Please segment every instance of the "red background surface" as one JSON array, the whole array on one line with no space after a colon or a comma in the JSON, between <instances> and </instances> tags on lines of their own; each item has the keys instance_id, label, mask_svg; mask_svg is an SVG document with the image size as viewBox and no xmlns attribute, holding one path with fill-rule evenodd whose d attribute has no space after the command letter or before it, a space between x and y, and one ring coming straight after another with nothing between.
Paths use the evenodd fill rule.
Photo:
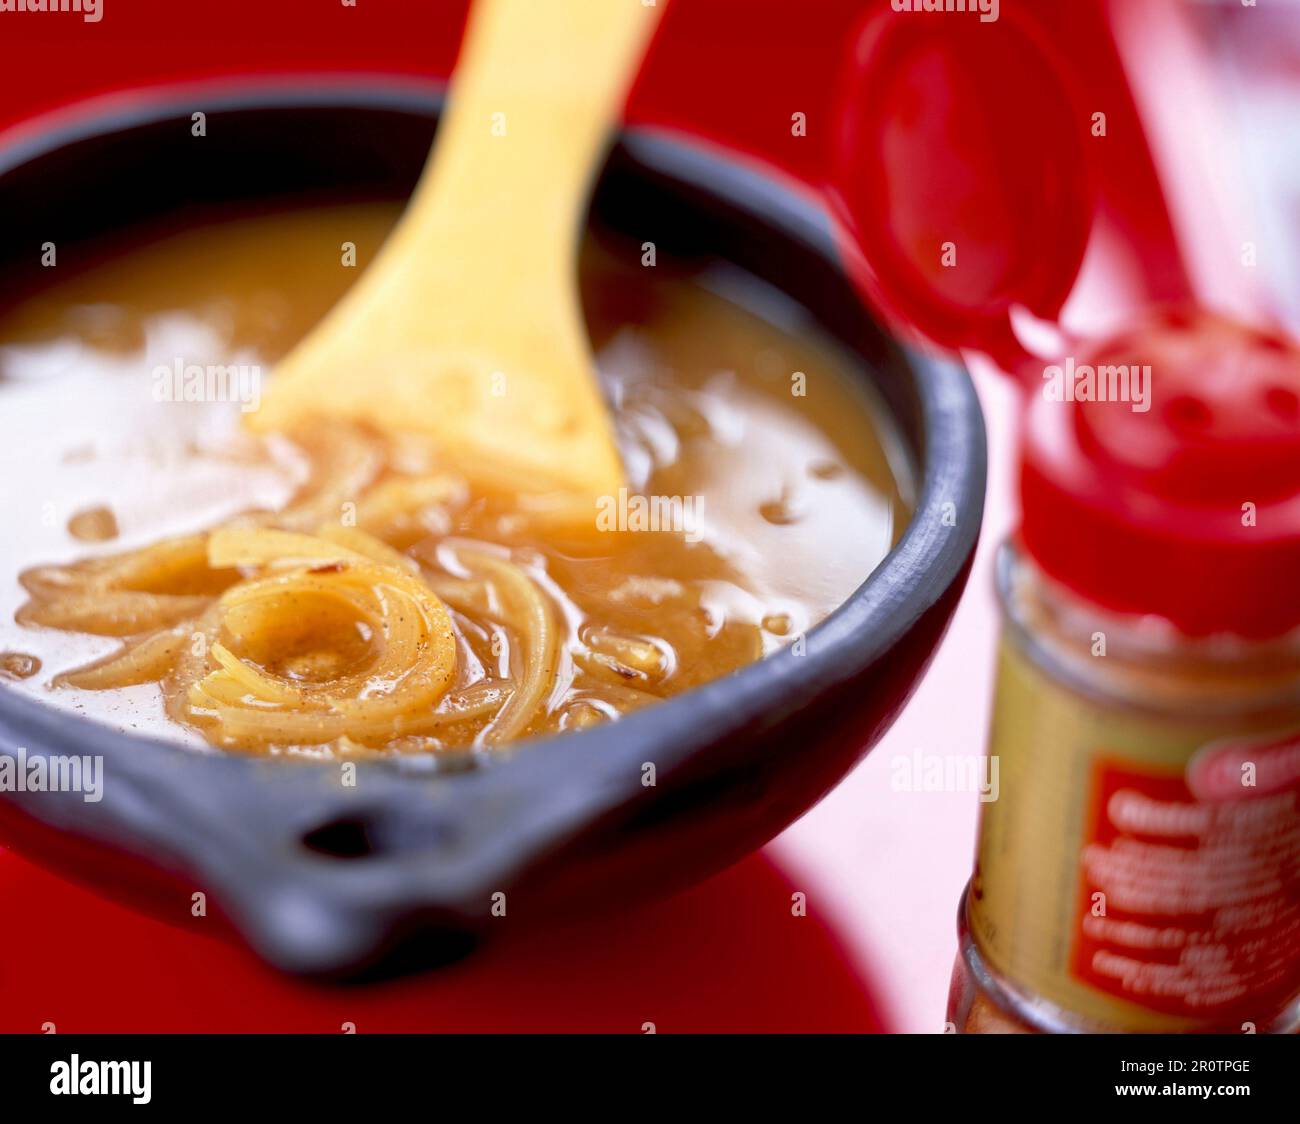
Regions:
<instances>
[{"instance_id":1,"label":"red background surface","mask_svg":"<svg viewBox=\"0 0 1300 1124\"><path fill-rule=\"evenodd\" d=\"M8 14L0 31L0 73L5 77L0 126L108 91L248 74L375 73L444 77L452 70L468 3L464 0L361 0L351 9L334 0L223 0L221 4L191 5L169 0L104 0L104 18L99 24L84 24L78 15ZM661 30L628 110L633 120L684 125L761 152L815 181L824 173L832 138L829 113L833 76L852 25L868 5L864 0L816 0L815 19L778 0L684 0L668 5ZM790 113L805 111L812 123L806 138L790 137Z\"/></svg>"},{"instance_id":2,"label":"red background surface","mask_svg":"<svg viewBox=\"0 0 1300 1124\"><path fill-rule=\"evenodd\" d=\"M200 936L140 915L39 870L11 853L0 853L0 1033L41 1032L48 1022L56 1032L273 1032L338 1033L350 1021L358 1032L641 1032L648 1021L660 1032L873 1032L882 1028L867 986L849 965L836 938L816 916L794 917L789 880L760 855L673 899L609 918L500 942L435 973L363 987L320 987L277 976L231 942Z\"/></svg>"}]
</instances>

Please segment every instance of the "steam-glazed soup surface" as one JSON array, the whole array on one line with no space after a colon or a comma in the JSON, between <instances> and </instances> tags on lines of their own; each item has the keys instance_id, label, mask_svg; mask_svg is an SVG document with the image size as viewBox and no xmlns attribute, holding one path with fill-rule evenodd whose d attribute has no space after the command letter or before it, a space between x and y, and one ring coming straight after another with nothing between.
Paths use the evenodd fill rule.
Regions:
<instances>
[{"instance_id":1,"label":"steam-glazed soup surface","mask_svg":"<svg viewBox=\"0 0 1300 1124\"><path fill-rule=\"evenodd\" d=\"M0 320L0 448L5 462L7 533L0 545L0 674L5 686L118 728L237 751L320 755L477 749L608 720L734 671L799 637L846 599L888 552L905 520L908 485L890 433L853 362L815 331L806 312L754 280L720 265L688 273L665 262L643 266L640 245L588 245L581 279L589 326L629 479L628 492L599 498L581 526L475 472L444 463L426 442L322 423L265 442L241 432L240 417L257 406L273 365L327 310L377 250L398 209L368 203L230 219L181 232L158 230L87 266L65 251L46 288L6 308Z\"/></svg>"}]
</instances>

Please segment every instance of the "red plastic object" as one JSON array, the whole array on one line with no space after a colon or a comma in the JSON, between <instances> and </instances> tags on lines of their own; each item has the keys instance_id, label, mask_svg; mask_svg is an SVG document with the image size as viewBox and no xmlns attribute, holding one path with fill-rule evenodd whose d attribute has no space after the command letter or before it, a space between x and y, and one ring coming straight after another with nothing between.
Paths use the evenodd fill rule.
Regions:
<instances>
[{"instance_id":1,"label":"red plastic object","mask_svg":"<svg viewBox=\"0 0 1300 1124\"><path fill-rule=\"evenodd\" d=\"M831 194L859 252L848 256L869 299L892 319L944 347L977 349L1010 366L1023 352L1011 328L1011 308L1021 306L1043 320L1055 320L1075 283L1089 237L1095 201L1083 145L1090 121L1070 87L1071 73L1040 28L1008 8L991 24L972 14L936 19L880 6L860 26L840 114L839 158Z\"/></svg>"},{"instance_id":2,"label":"red plastic object","mask_svg":"<svg viewBox=\"0 0 1300 1124\"><path fill-rule=\"evenodd\" d=\"M868 300L896 325L946 349L980 352L1020 377L1028 396L1021 479L1024 546L1046 571L1083 598L1116 611L1163 616L1189 635L1229 632L1251 638L1276 637L1300 625L1300 352L1288 341L1197 311L1158 315L1148 310L1173 301L1189 309L1197 304L1114 46L1097 5L1003 6L997 22L985 23L975 14L901 13L881 2L860 23L841 102L842 123L831 193L850 240L845 253ZM1082 342L1059 322L1095 236L1107 273L1109 319L1134 326L1122 336ZM1073 388L1077 371L1113 365L1150 373L1145 409L1139 402L1053 401L1043 377L1053 371ZM1017 309L1055 326L1071 354L1054 361L1034 360L1015 332ZM1105 115L1104 129L1094 132L1094 113Z\"/></svg>"},{"instance_id":3,"label":"red plastic object","mask_svg":"<svg viewBox=\"0 0 1300 1124\"><path fill-rule=\"evenodd\" d=\"M1061 378L1048 380L1029 408L1021 473L1024 546L1046 572L1088 600L1117 611L1161 615L1191 636L1228 632L1256 639L1279 636L1300 624L1300 350L1281 336L1251 330L1211 315L1173 313L1057 365ZM1056 388L1085 385L1090 371L1097 376L1090 396L1111 396L1128 380L1127 400L1061 401ZM1125 367L1113 383L1105 367ZM1132 372L1150 370L1135 382Z\"/></svg>"}]
</instances>

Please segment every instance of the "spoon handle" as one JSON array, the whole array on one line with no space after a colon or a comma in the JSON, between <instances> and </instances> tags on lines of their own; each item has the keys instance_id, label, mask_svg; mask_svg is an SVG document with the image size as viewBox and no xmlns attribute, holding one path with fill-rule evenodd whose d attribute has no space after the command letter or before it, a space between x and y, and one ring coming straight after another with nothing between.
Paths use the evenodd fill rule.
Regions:
<instances>
[{"instance_id":1,"label":"spoon handle","mask_svg":"<svg viewBox=\"0 0 1300 1124\"><path fill-rule=\"evenodd\" d=\"M408 213L426 220L423 227L402 232L442 251L449 236L458 244L471 237L478 253L526 272L531 264L544 270L573 262L591 184L643 54L668 0L476 0L444 119L429 167Z\"/></svg>"}]
</instances>

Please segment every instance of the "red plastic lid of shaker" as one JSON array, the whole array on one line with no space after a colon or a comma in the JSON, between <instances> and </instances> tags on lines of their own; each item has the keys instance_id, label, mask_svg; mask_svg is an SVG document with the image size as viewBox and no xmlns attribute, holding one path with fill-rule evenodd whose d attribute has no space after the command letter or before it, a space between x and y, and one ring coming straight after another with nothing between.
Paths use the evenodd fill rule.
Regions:
<instances>
[{"instance_id":1,"label":"red plastic lid of shaker","mask_svg":"<svg viewBox=\"0 0 1300 1124\"><path fill-rule=\"evenodd\" d=\"M1083 142L1091 121L1069 90L1069 68L1057 63L1055 49L1032 22L1005 5L997 22L983 22L977 12L944 15L898 12L883 2L860 23L840 111L842 124L832 195L850 241L845 257L869 301L890 319L949 349L974 348L1011 367L1022 354L1010 326L1011 309L1019 304L1041 319L1055 321L1076 280L1088 240L1095 200L1088 178Z\"/></svg>"},{"instance_id":2,"label":"red plastic lid of shaker","mask_svg":"<svg viewBox=\"0 0 1300 1124\"><path fill-rule=\"evenodd\" d=\"M1300 628L1300 351L1287 339L1203 312L1165 314L1057 366L1059 394L1048 379L1028 410L1021 470L1022 544L1043 570L1084 598L1118 612L1158 615L1193 637L1225 632L1260 641Z\"/></svg>"}]
</instances>

